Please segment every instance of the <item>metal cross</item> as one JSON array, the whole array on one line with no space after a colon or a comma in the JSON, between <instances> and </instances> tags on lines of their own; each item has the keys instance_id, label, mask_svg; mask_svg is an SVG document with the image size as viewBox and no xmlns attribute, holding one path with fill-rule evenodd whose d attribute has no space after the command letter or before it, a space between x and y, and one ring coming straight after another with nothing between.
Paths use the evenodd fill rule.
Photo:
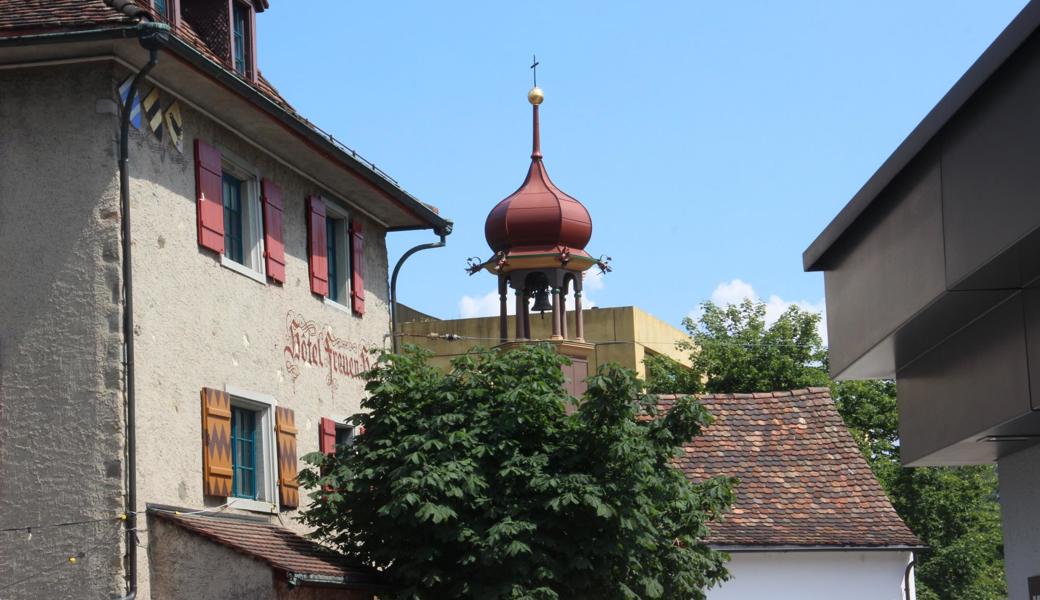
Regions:
<instances>
[{"instance_id":1,"label":"metal cross","mask_svg":"<svg viewBox=\"0 0 1040 600\"><path fill-rule=\"evenodd\" d=\"M534 87L537 87L537 67L540 63L537 60L535 55L533 55L532 58L533 63L530 68L532 69L533 75Z\"/></svg>"}]
</instances>

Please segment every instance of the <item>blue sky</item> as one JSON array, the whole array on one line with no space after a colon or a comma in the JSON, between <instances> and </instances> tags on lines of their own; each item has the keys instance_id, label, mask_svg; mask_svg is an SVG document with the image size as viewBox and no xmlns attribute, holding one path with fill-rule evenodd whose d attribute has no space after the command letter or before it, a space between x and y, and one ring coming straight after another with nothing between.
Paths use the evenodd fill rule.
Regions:
<instances>
[{"instance_id":1,"label":"blue sky","mask_svg":"<svg viewBox=\"0 0 1040 600\"><path fill-rule=\"evenodd\" d=\"M588 295L597 306L637 305L675 324L707 298L729 301L751 292L778 310L791 301L822 309L823 275L801 272L801 253L806 247L1025 4L1025 0L985 0L706 2L369 2L276 0L258 20L260 69L303 114L391 173L410 193L436 206L457 224L446 249L417 253L405 266L399 286L401 301L445 319L486 310L496 285L490 274L466 275L466 257L490 255L482 232L487 212L522 182L530 159L530 55L539 55L539 83L547 96L542 108L542 147L553 182L588 206L595 226L589 253L612 256L614 271L595 282ZM390 235L391 265L405 249L434 238L426 232Z\"/></svg>"}]
</instances>

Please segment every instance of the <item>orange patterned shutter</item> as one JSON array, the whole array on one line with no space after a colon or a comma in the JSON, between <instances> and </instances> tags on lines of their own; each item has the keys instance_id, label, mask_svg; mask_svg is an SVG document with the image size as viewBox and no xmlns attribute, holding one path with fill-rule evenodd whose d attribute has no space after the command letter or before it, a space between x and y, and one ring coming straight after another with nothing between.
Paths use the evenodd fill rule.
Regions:
<instances>
[{"instance_id":1,"label":"orange patterned shutter","mask_svg":"<svg viewBox=\"0 0 1040 600\"><path fill-rule=\"evenodd\" d=\"M203 458L204 494L211 496L227 497L231 495L233 471L231 445L231 412L229 395L222 391L204 387L201 392L202 408Z\"/></svg>"},{"instance_id":2,"label":"orange patterned shutter","mask_svg":"<svg viewBox=\"0 0 1040 600\"><path fill-rule=\"evenodd\" d=\"M278 467L280 501L283 508L296 508L299 504L299 485L297 479L297 459L296 440L297 430L295 424L294 412L290 409L276 406L276 417L275 421Z\"/></svg>"}]
</instances>

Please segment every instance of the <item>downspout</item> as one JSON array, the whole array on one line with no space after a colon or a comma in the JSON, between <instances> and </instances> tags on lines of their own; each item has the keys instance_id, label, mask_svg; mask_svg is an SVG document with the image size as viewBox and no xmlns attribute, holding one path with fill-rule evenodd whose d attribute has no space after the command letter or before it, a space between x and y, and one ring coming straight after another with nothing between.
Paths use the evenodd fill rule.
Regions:
<instances>
[{"instance_id":1,"label":"downspout","mask_svg":"<svg viewBox=\"0 0 1040 600\"><path fill-rule=\"evenodd\" d=\"M911 559L906 568L904 576L904 600L914 600L911 594L912 574L916 564L916 555L912 551L911 555Z\"/></svg>"},{"instance_id":2,"label":"downspout","mask_svg":"<svg viewBox=\"0 0 1040 600\"><path fill-rule=\"evenodd\" d=\"M127 595L121 600L133 600L138 595L138 568L136 534L137 526L136 451L136 413L135 392L133 298L131 224L130 220L129 137L131 113L140 84L158 62L158 51L168 40L169 26L153 22L147 14L141 14L142 22L138 25L139 33L138 39L142 47L149 51L149 60L136 75L130 85L121 115L119 161L121 226L122 248L124 364L126 411L126 517Z\"/></svg>"},{"instance_id":3,"label":"downspout","mask_svg":"<svg viewBox=\"0 0 1040 600\"><path fill-rule=\"evenodd\" d=\"M397 262L392 273L390 289L391 319L391 336L392 350L395 354L399 352L398 317L398 305L396 292L398 275L405 261L414 254L420 251L429 249L440 248L446 246L446 237L452 233L450 221L447 227L437 232L440 238L438 242L429 243L418 245L405 252Z\"/></svg>"}]
</instances>

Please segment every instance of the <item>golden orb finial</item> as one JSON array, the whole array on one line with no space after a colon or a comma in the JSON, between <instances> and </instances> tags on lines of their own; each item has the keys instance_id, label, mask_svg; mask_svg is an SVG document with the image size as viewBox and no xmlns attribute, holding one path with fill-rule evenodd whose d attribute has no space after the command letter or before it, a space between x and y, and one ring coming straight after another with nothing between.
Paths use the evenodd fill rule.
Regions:
<instances>
[{"instance_id":1,"label":"golden orb finial","mask_svg":"<svg viewBox=\"0 0 1040 600\"><path fill-rule=\"evenodd\" d=\"M528 94L528 98L529 102L533 105L539 105L543 102L544 98L544 94L541 88L535 86L530 90Z\"/></svg>"}]
</instances>

